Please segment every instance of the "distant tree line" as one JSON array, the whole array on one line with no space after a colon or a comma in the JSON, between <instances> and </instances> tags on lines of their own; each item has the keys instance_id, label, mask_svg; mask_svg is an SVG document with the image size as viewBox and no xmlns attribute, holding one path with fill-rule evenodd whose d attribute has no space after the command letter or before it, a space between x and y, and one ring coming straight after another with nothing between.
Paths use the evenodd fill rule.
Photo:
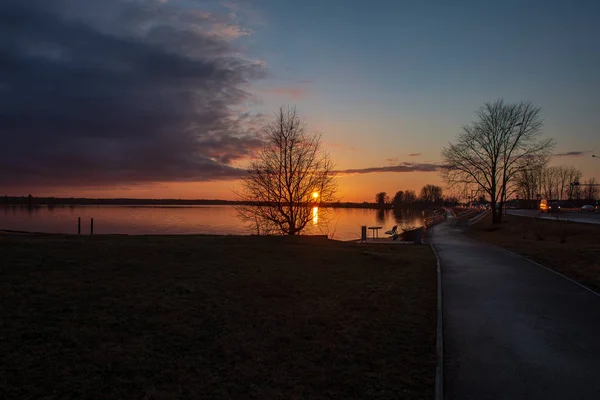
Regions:
<instances>
[{"instance_id":1,"label":"distant tree line","mask_svg":"<svg viewBox=\"0 0 600 400\"><path fill-rule=\"evenodd\" d=\"M28 196L0 196L0 204L7 205L38 206L46 205L53 206L97 205L111 205L134 206L144 205L151 206L158 206L175 205L182 206L205 205L238 205L253 204L240 201L236 201L212 199L146 199L124 198L81 198L35 197L30 195ZM377 208L376 204L372 202L335 202L333 203L321 203L322 207L343 208Z\"/></svg>"},{"instance_id":2,"label":"distant tree line","mask_svg":"<svg viewBox=\"0 0 600 400\"><path fill-rule=\"evenodd\" d=\"M540 198L560 200L597 200L600 187L594 177L583 179L583 175L581 171L573 166L550 166L541 164L520 172L517 177L516 182L516 194L520 199L531 200L539 200Z\"/></svg>"},{"instance_id":3,"label":"distant tree line","mask_svg":"<svg viewBox=\"0 0 600 400\"><path fill-rule=\"evenodd\" d=\"M379 208L385 208L389 206L396 208L406 208L427 206L432 205L440 206L448 202L454 203L457 200L453 198L444 199L443 194L443 189L439 186L431 184L425 184L422 188L418 196L414 190L402 190L398 191L391 199L386 192L380 192L375 195L375 202Z\"/></svg>"}]
</instances>

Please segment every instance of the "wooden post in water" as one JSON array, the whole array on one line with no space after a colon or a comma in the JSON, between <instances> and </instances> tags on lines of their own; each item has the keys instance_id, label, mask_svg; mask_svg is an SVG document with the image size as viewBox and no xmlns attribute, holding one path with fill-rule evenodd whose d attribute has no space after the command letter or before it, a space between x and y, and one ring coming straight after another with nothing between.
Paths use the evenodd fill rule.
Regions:
<instances>
[{"instance_id":1,"label":"wooden post in water","mask_svg":"<svg viewBox=\"0 0 600 400\"><path fill-rule=\"evenodd\" d=\"M90 227L90 235L93 235L94 225L94 220L95 219L91 218Z\"/></svg>"},{"instance_id":2,"label":"wooden post in water","mask_svg":"<svg viewBox=\"0 0 600 400\"><path fill-rule=\"evenodd\" d=\"M82 234L81 233L81 217L78 217L78 235Z\"/></svg>"}]
</instances>

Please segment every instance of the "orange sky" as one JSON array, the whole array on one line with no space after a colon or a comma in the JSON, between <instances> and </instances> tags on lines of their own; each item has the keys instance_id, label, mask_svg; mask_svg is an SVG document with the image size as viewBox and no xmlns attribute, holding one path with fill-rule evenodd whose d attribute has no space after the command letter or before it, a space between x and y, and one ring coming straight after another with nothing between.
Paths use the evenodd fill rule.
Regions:
<instances>
[{"instance_id":1,"label":"orange sky","mask_svg":"<svg viewBox=\"0 0 600 400\"><path fill-rule=\"evenodd\" d=\"M113 198L117 197L138 198L167 198L190 199L216 199L235 200L234 190L239 186L239 181L218 181L216 182L189 182L181 183L177 182L171 183L138 184L129 186L108 187L99 189L89 188L62 188L42 189L31 194L37 197L51 196L68 197ZM412 189L418 192L424 184L431 183L443 185L437 173L431 172L429 173L382 173L346 175L338 178L341 200L345 202L354 202L373 201L376 193L382 191L387 192L391 197L398 190ZM29 193L13 193L17 195L26 195Z\"/></svg>"}]
</instances>

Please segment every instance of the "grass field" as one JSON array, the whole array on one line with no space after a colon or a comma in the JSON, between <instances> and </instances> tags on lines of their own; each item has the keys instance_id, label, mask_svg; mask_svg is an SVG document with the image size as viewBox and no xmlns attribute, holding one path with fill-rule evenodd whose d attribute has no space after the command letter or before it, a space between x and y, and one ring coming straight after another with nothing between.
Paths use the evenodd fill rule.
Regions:
<instances>
[{"instance_id":1,"label":"grass field","mask_svg":"<svg viewBox=\"0 0 600 400\"><path fill-rule=\"evenodd\" d=\"M497 226L491 225L491 216L487 217L467 230L465 234L470 237L495 244L525 256L557 271L595 290L600 292L600 225L567 222L563 219L551 220L507 215L503 217L503 223Z\"/></svg>"},{"instance_id":2,"label":"grass field","mask_svg":"<svg viewBox=\"0 0 600 400\"><path fill-rule=\"evenodd\" d=\"M0 235L0 398L5 399L59 398L86 399L262 398L295 399L433 398L435 362L436 277L435 260L428 246L389 246L371 247L316 238L197 236L145 237L109 236L84 237L60 236Z\"/></svg>"}]
</instances>

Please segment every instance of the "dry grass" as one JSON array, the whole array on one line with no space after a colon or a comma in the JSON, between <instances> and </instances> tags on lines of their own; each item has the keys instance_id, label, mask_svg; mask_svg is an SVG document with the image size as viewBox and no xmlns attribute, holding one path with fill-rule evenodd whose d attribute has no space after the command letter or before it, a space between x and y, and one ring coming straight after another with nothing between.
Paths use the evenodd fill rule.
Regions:
<instances>
[{"instance_id":1,"label":"dry grass","mask_svg":"<svg viewBox=\"0 0 600 400\"><path fill-rule=\"evenodd\" d=\"M3 399L61 398L84 399L269 398L301 399L432 398L434 391L436 292L435 259L427 246L384 246L374 248L316 238L187 236L183 237L81 237L0 235L0 391Z\"/></svg>"},{"instance_id":2,"label":"dry grass","mask_svg":"<svg viewBox=\"0 0 600 400\"><path fill-rule=\"evenodd\" d=\"M478 239L495 244L525 256L568 276L587 286L600 292L600 225L567 222L559 217L555 220L548 220L508 215L503 217L503 223L497 226L491 225L491 216L487 217L467 230L466 235Z\"/></svg>"}]
</instances>

